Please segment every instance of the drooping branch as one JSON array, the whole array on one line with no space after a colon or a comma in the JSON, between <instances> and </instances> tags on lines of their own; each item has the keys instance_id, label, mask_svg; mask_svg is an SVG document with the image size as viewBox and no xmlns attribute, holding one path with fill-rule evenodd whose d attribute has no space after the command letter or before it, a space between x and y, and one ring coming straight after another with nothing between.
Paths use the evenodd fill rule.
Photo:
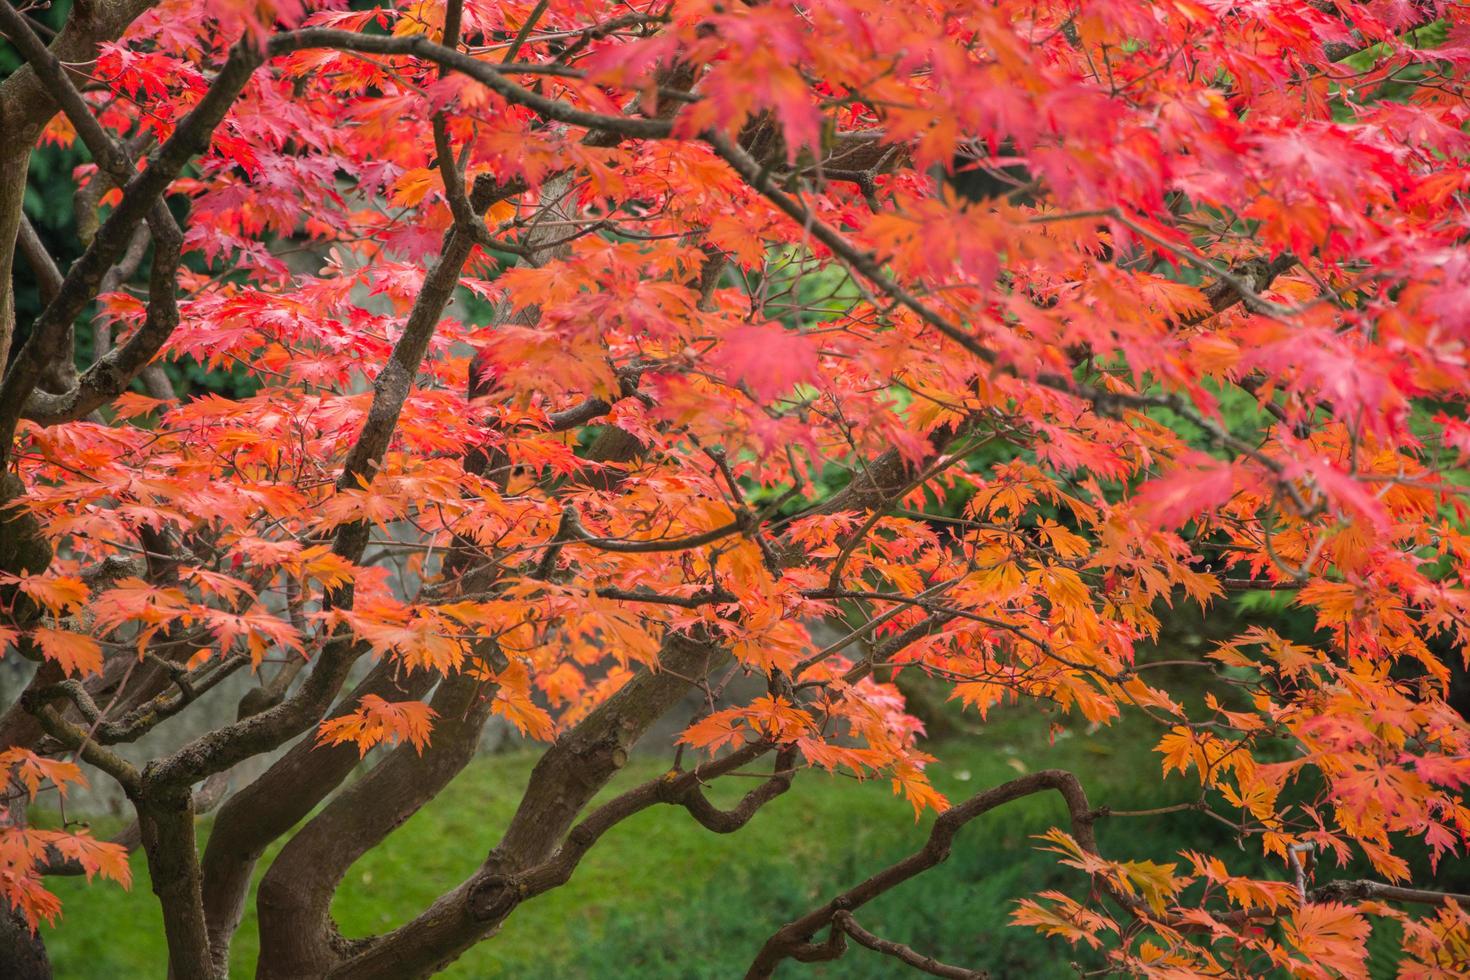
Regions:
<instances>
[{"instance_id":1,"label":"drooping branch","mask_svg":"<svg viewBox=\"0 0 1470 980\"><path fill-rule=\"evenodd\" d=\"M950 322L887 274L876 258L859 250L837 230L815 216L804 205L775 185L769 171L736 143L722 134L706 133L705 139L720 157L734 169L750 186L805 229L820 243L830 249L859 274L932 327L986 364L995 364L998 360L996 353L982 345L976 338Z\"/></svg>"},{"instance_id":2,"label":"drooping branch","mask_svg":"<svg viewBox=\"0 0 1470 980\"><path fill-rule=\"evenodd\" d=\"M865 947L896 959L919 971L950 980L988 980L989 973L943 963L932 957L918 952L905 945L878 937L860 926L850 912L841 909L833 916L833 929L835 934L846 934Z\"/></svg>"},{"instance_id":3,"label":"drooping branch","mask_svg":"<svg viewBox=\"0 0 1470 980\"><path fill-rule=\"evenodd\" d=\"M828 959L841 955L841 948L811 943L812 937L822 929L833 925L838 914L852 911L940 863L948 857L956 835L968 822L1011 801L1053 789L1063 797L1070 815L1076 840L1083 849L1095 853L1094 815L1080 781L1071 773L1060 770L1043 770L993 787L945 811L937 818L922 849L880 871L811 912L786 924L768 939L747 972L747 980L766 980L787 957L803 960Z\"/></svg>"},{"instance_id":4,"label":"drooping branch","mask_svg":"<svg viewBox=\"0 0 1470 980\"><path fill-rule=\"evenodd\" d=\"M802 202L776 185L771 173L740 146L720 133L706 133L702 137L747 183L823 245L830 249L846 266L925 323L981 361L1007 373L1018 373L1016 365L1003 363L997 354L960 326L946 318L886 272L876 257L860 249L837 229L819 218ZM1167 408L1189 420L1225 448L1252 459L1274 473L1281 472L1281 464L1200 412L1186 399L1176 394L1125 394L1080 383L1070 375L1042 372L1031 378L1035 383L1061 393L1086 400L1110 411L1120 407ZM1211 262L1206 265L1225 284L1208 297L1216 313L1237 303L1245 303L1253 309L1275 310L1276 306L1260 296L1244 278ZM1115 208L1094 213L1137 228L1121 211ZM1267 274L1274 268L1288 268L1296 262L1283 257L1267 265Z\"/></svg>"}]
</instances>

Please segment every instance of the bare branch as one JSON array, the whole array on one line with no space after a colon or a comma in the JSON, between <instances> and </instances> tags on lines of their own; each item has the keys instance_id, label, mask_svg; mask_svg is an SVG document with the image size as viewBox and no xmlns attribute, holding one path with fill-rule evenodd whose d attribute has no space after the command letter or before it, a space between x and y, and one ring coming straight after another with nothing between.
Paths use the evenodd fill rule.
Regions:
<instances>
[{"instance_id":1,"label":"bare branch","mask_svg":"<svg viewBox=\"0 0 1470 980\"><path fill-rule=\"evenodd\" d=\"M1453 902L1470 910L1470 894L1456 893L1397 886L1366 879L1333 881L1312 889L1308 896L1310 902L1379 900L1417 904L1439 905Z\"/></svg>"},{"instance_id":2,"label":"bare branch","mask_svg":"<svg viewBox=\"0 0 1470 980\"><path fill-rule=\"evenodd\" d=\"M1056 790L1067 804L1077 841L1087 851L1096 852L1092 812L1081 784L1073 774L1060 770L1044 770L1018 778L985 791L945 811L935 820L928 839L921 849L835 897L822 906L784 926L768 939L747 973L747 980L763 980L770 977L781 961L811 950L811 938L820 930L832 924L839 913L850 912L945 860L959 830L972 820L1000 806L1029 795L1050 790Z\"/></svg>"},{"instance_id":3,"label":"bare branch","mask_svg":"<svg viewBox=\"0 0 1470 980\"><path fill-rule=\"evenodd\" d=\"M36 277L38 289L42 303L49 303L60 291L63 277L54 259L47 250L29 219L22 212L20 219L18 245Z\"/></svg>"},{"instance_id":4,"label":"bare branch","mask_svg":"<svg viewBox=\"0 0 1470 980\"><path fill-rule=\"evenodd\" d=\"M922 972L952 980L988 980L989 974L984 971L976 971L943 963L930 956L921 954L902 944L881 938L862 928L848 911L837 911L833 918L833 927L844 932L860 944L877 952L893 957Z\"/></svg>"},{"instance_id":5,"label":"bare branch","mask_svg":"<svg viewBox=\"0 0 1470 980\"><path fill-rule=\"evenodd\" d=\"M581 524L575 509L569 507L563 513L562 526L565 530L565 540L572 541L604 551L618 553L646 553L679 551L702 546L737 533L743 532L750 522L743 515L728 524L706 531L680 538L638 540L596 537L589 534Z\"/></svg>"}]
</instances>

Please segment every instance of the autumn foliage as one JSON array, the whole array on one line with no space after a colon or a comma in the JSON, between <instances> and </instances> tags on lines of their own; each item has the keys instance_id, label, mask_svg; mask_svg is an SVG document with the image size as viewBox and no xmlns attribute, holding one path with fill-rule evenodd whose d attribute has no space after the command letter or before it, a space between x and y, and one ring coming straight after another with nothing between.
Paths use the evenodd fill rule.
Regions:
<instances>
[{"instance_id":1,"label":"autumn foliage","mask_svg":"<svg viewBox=\"0 0 1470 980\"><path fill-rule=\"evenodd\" d=\"M365 9L336 0L80 0L54 42L5 0L0 31L26 66L1 85L0 268L39 286L45 307L25 317L0 293L0 456L5 461L0 646L39 665L27 692L0 720L0 764L23 795L93 777L116 780L134 805L176 977L220 976L260 853L288 837L260 886L261 977L404 977L430 974L572 872L610 825L651 805L676 806L715 831L736 830L810 768L852 773L938 817L921 851L772 933L750 970L843 955L846 939L913 964L924 955L862 928L861 904L941 860L966 823L1029 793L1060 793L1071 819L1036 844L1073 871L1078 888L1016 897L1014 922L1100 952L1114 971L1152 977L1365 977L1369 930L1391 919L1402 927L1401 978L1470 974L1470 919L1459 898L1411 877L1405 847L1445 861L1470 842L1470 723L1445 701L1470 635L1466 393L1470 391L1470 12L1441 0L1299 3L1150 0L669 0L431 0ZM1239 853L1185 852L1166 864L1098 848L1108 800L1088 800L1086 775L1046 770L956 801L931 787L932 756L898 686L906 675L935 679L978 720L1000 704L1044 707L1101 726L1133 713L1154 725L1162 779L1276 868L1274 878L1241 874ZM330 922L330 899L351 864L454 778L493 716L546 746L511 824L469 844L463 881L394 932L346 941ZM123 845L24 825L18 801L0 835L0 893L31 926L61 914L44 876L68 865L128 883ZM1299 637L1259 624L1193 658L1197 687L1166 690L1154 641L1169 607L1211 609L1241 590L1283 595L1316 622ZM86 251L64 269L37 246L20 209L27 155L51 145L86 147L76 205ZM591 807L634 743L692 690L708 693L669 775ZM233 675L257 679L234 720L143 764L125 747ZM195 809L244 760L287 750L222 804L201 857ZM226 395L169 389L165 365L197 365L244 378ZM734 810L710 804L703 785L766 765ZM836 642L812 639L822 620L841 623Z\"/></svg>"}]
</instances>

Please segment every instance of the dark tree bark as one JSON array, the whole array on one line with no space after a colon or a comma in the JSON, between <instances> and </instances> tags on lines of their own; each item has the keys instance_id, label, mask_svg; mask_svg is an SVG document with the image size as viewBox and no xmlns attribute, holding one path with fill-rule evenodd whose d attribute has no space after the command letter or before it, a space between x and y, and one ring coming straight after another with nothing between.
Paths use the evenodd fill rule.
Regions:
<instances>
[{"instance_id":1,"label":"dark tree bark","mask_svg":"<svg viewBox=\"0 0 1470 980\"><path fill-rule=\"evenodd\" d=\"M51 980L53 974L44 943L38 934L32 932L29 926L19 914L7 906L0 915L0 975L10 980Z\"/></svg>"}]
</instances>

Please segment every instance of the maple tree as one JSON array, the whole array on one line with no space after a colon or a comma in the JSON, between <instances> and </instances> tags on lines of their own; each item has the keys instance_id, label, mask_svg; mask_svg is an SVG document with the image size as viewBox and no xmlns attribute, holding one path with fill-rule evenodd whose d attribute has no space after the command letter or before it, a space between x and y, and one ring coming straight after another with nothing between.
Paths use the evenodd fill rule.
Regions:
<instances>
[{"instance_id":1,"label":"maple tree","mask_svg":"<svg viewBox=\"0 0 1470 980\"><path fill-rule=\"evenodd\" d=\"M1470 633L1470 538L1466 532L1470 311L1469 12L1443 0L1239 4L1208 0L1029 0L1025 2L433 0L357 9L339 0L77 0L54 38L6 0L0 30L23 65L0 84L0 442L6 506L0 541L0 646L39 665L26 691L0 718L0 765L18 789L0 833L0 893L30 927L60 912L45 875L78 870L127 882L126 843L25 825L23 798L82 779L77 758L127 793L177 977L220 977L261 854L285 838L258 887L261 977L426 976L496 931L521 903L564 883L609 827L651 806L674 806L714 832L735 832L812 767L869 778L937 816L921 849L772 932L749 972L845 955L848 940L937 976L973 975L862 926L862 905L940 862L973 822L1028 794L1059 793L1070 819L1036 844L1076 873L1075 890L1017 897L1014 922L1098 951L1112 970L1146 976L1366 977L1368 931L1387 920L1403 929L1400 977L1464 977L1470 954L1466 899L1411 879L1405 847L1425 847L1436 864L1470 839L1470 724L1445 701ZM1049 707L1098 725L1135 713L1156 726L1162 775L1279 869L1274 879L1232 872L1230 856L1190 851L1167 863L1102 852L1093 827L1115 816L1069 771L1038 771L953 802L931 787L921 729L894 681L931 676L980 717L1001 703ZM398 929L367 938L339 936L329 906L349 867L454 778L495 716L546 745L507 827L485 829L486 858ZM1160 687L1155 639L1167 604L1214 605L1240 590L1281 593L1316 618L1309 639L1254 625L1195 660L1202 697ZM52 145L85 147L75 202L85 250L61 269L21 210L31 152ZM693 690L707 695L668 774L593 806L635 742ZM259 680L231 721L143 763L120 750L240 674ZM164 364L240 371L249 381L229 396L172 391ZM241 762L285 750L220 805L201 855L194 822ZM703 787L763 762L767 775L726 811ZM41 311L17 317L12 277L39 287ZM759 678L759 696L729 699L738 677ZM820 620L843 623L837 642L813 642ZM979 174L988 194L956 192ZM1343 877L1357 859L1377 877Z\"/></svg>"}]
</instances>

